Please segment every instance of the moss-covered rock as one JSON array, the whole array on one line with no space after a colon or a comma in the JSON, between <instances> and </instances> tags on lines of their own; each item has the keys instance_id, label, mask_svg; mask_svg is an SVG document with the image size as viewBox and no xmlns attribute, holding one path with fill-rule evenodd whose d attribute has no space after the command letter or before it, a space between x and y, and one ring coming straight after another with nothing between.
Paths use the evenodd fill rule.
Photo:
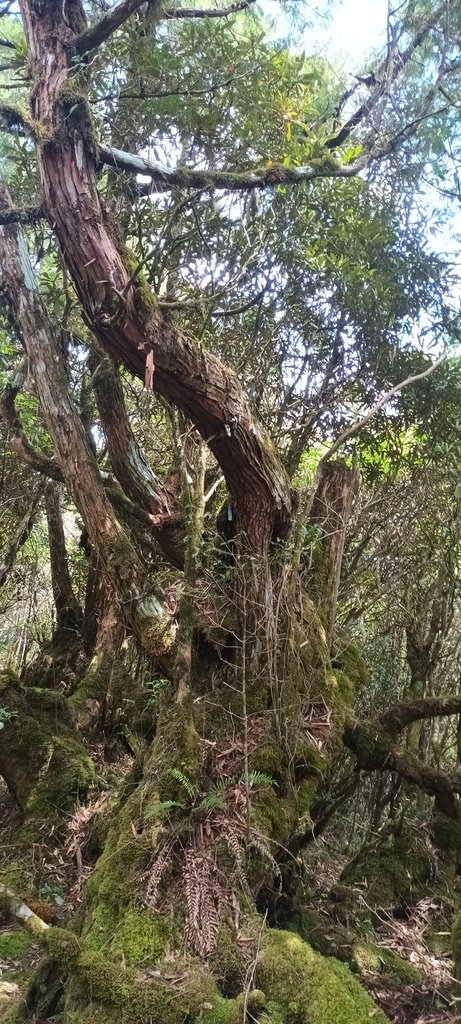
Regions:
<instances>
[{"instance_id":1,"label":"moss-covered rock","mask_svg":"<svg viewBox=\"0 0 461 1024\"><path fill-rule=\"evenodd\" d=\"M407 960L405 960L392 950L369 941L361 940L354 945L354 961L361 976L366 979L374 975L384 975L397 985L414 986L421 986L423 979L421 973L416 967Z\"/></svg>"},{"instance_id":2,"label":"moss-covered rock","mask_svg":"<svg viewBox=\"0 0 461 1024\"><path fill-rule=\"evenodd\" d=\"M433 864L428 850L425 844L414 836L402 836L391 840L372 852L365 851L360 857L344 870L340 879L348 884L365 883L367 887L367 901L373 906L390 907L401 903L412 905L425 895L427 884L433 880Z\"/></svg>"},{"instance_id":3,"label":"moss-covered rock","mask_svg":"<svg viewBox=\"0 0 461 1024\"><path fill-rule=\"evenodd\" d=\"M387 1019L354 977L347 966L331 958L322 958L296 935L290 932L270 931L263 938L256 970L256 984L266 994L268 1019L282 1021L286 1024L358 1024L369 1024L371 1018L377 1024L386 1024Z\"/></svg>"},{"instance_id":4,"label":"moss-covered rock","mask_svg":"<svg viewBox=\"0 0 461 1024\"><path fill-rule=\"evenodd\" d=\"M74 728L71 712L65 699L54 691L35 687L24 687L19 681L3 674L0 678L0 701L12 713L0 735L0 771L23 810L25 821L24 838L30 837L34 819L49 821L71 810L77 801L86 797L95 781L94 766Z\"/></svg>"},{"instance_id":5,"label":"moss-covered rock","mask_svg":"<svg viewBox=\"0 0 461 1024\"><path fill-rule=\"evenodd\" d=\"M333 921L330 916L310 907L304 906L299 911L296 918L296 929L302 938L307 942L318 952L325 956L331 956L346 962L351 962L354 939L353 933L339 922Z\"/></svg>"}]
</instances>

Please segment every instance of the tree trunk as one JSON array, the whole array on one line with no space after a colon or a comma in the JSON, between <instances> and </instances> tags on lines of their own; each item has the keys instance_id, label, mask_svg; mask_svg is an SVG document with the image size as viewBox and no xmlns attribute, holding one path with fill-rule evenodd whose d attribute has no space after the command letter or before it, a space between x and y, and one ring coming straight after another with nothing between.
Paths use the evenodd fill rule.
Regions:
<instances>
[{"instance_id":1,"label":"tree trunk","mask_svg":"<svg viewBox=\"0 0 461 1024\"><path fill-rule=\"evenodd\" d=\"M45 492L45 505L48 527L51 576L52 589L56 611L58 630L69 630L75 632L79 631L82 621L82 612L73 591L69 570L60 501L59 485L49 484Z\"/></svg>"}]
</instances>

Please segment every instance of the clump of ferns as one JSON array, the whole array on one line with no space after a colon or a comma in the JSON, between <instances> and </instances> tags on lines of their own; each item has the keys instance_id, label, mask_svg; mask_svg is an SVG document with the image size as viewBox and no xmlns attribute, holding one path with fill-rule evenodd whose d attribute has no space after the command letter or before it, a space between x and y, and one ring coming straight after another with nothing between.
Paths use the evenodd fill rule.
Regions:
<instances>
[{"instance_id":1,"label":"clump of ferns","mask_svg":"<svg viewBox=\"0 0 461 1024\"><path fill-rule=\"evenodd\" d=\"M172 768L170 774L184 789L185 801L163 801L151 806L144 814L146 820L163 818L148 867L143 874L143 903L151 909L158 909L162 901L163 884L168 876L168 898L170 902L172 877L181 889L186 908L185 925L186 940L190 948L201 957L208 957L216 947L220 923L225 910L238 904L238 894L253 902L247 878L248 856L253 853L268 866L274 877L281 883L280 869L270 849L267 839L249 823L248 804L251 792L261 786L276 785L273 779L261 772L253 772L239 779L227 777L212 785L205 795L200 795L194 783L178 769ZM224 845L230 855L232 867L219 867L218 849Z\"/></svg>"}]
</instances>

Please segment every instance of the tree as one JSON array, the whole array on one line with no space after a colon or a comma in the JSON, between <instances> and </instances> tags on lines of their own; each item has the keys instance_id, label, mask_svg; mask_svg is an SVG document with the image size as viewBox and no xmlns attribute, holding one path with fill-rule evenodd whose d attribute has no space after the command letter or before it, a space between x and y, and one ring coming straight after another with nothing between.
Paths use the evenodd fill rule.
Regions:
<instances>
[{"instance_id":1,"label":"tree","mask_svg":"<svg viewBox=\"0 0 461 1024\"><path fill-rule=\"evenodd\" d=\"M339 94L324 65L265 43L249 2L218 10L161 9L155 1L125 0L115 5L21 0L22 37L13 15L4 47L14 53L19 103L4 102L0 114L11 134L4 147L0 207L0 248L5 350L14 372L6 372L1 408L12 452L39 476L40 487L3 560L7 575L45 489L52 587L57 626L51 641L54 681L43 687L39 657L20 680L4 677L1 695L9 714L0 733L0 770L22 816L15 841L24 852L51 817L58 827L77 800L84 802L97 784L84 729L103 729L108 702L119 716L130 694L137 710L127 719L136 760L107 819L75 930L38 927L46 950L44 1000L35 981L12 1019L36 1014L49 1019L60 1005L69 1021L246 1020L355 1021L386 1019L342 966L321 960L298 936L271 927L274 892L288 874L286 861L308 841L318 788L343 740L364 770L391 771L434 796L443 812L459 823L459 779L396 744L395 735L414 722L460 714L460 698L418 692L367 722L352 718L356 678L339 653L336 613L347 528L360 477L348 458L369 418L396 401L398 416L405 416L404 387L412 395L438 364L410 349L395 361L399 340L432 319L436 342L454 335L445 263L426 250L420 229L410 221L419 161L427 168L432 136L420 128L442 122L448 135L458 77L456 9L446 0L431 11L414 2L389 17L387 50L368 79ZM58 496L62 483L80 518L88 568L84 608L73 589ZM155 723L144 729L135 718L145 702L141 675L123 653L124 634L154 677L158 698ZM24 352L35 415L21 413ZM312 486L306 487L306 458L325 443ZM405 153L405 172L396 195L394 153ZM7 885L2 902L9 913L21 913ZM415 75L414 54L422 53L428 71ZM312 738L316 728L328 731L322 749ZM79 667L69 681L62 659ZM409 216L405 232L398 231L402 210ZM31 179L37 195L24 206ZM316 553L307 570L310 536Z\"/></svg>"}]
</instances>

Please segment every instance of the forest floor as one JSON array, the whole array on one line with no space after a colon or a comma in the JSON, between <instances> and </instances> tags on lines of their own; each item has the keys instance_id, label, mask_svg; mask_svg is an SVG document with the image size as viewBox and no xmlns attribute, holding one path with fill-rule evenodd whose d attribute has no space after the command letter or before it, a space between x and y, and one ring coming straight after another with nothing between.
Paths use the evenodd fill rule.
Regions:
<instances>
[{"instance_id":1,"label":"forest floor","mask_svg":"<svg viewBox=\"0 0 461 1024\"><path fill-rule=\"evenodd\" d=\"M401 920L387 908L368 907L366 887L357 885L355 890L361 923L360 939L364 949L378 950L377 962L366 962L366 970L359 971L362 981L393 1024L460 1024L461 1012L457 1009L456 988L450 951L450 929L453 906L434 891L420 900ZM85 854L85 830L91 816L86 808L81 808L69 820L65 836L53 843L48 830L44 843L27 852L27 874L30 875L32 859L33 883L38 899L31 901L32 909L50 923L64 924L70 918L80 902L84 883L92 869ZM23 992L41 956L40 949L21 928L0 916L0 1020L11 999ZM310 894L310 904L318 911L325 907L325 897L338 880L347 860L321 840L312 846L304 863L306 889ZM18 864L17 852L11 840L19 819L8 793L0 781L0 875L7 872L14 859L16 869ZM419 972L418 984L405 984L385 965L389 950ZM121 777L130 767L131 759L126 757L105 772L109 780L103 800L114 794Z\"/></svg>"}]
</instances>

